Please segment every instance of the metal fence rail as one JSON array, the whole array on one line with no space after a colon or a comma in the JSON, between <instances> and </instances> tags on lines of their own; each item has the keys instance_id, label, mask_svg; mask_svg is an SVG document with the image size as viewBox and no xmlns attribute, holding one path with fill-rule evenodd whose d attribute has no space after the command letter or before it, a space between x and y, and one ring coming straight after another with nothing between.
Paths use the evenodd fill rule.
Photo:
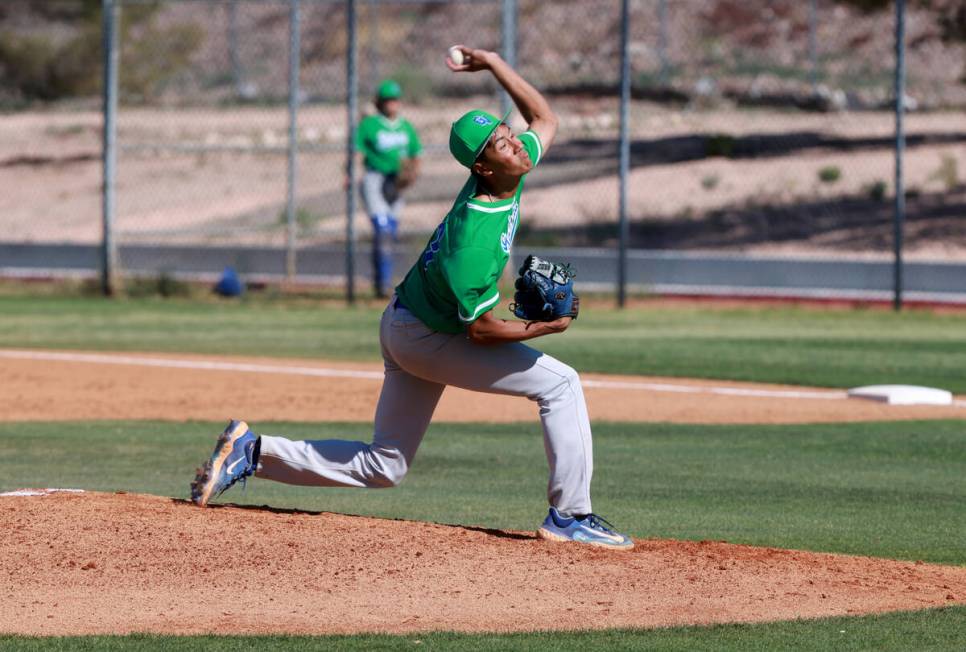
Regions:
<instances>
[{"instance_id":1,"label":"metal fence rail","mask_svg":"<svg viewBox=\"0 0 966 652\"><path fill-rule=\"evenodd\" d=\"M798 300L892 301L892 263L887 260L842 260L834 258L778 257L638 250L628 250L625 280L628 289L636 294L739 297L762 297ZM226 265L235 269L251 282L278 283L287 278L287 256L283 248L257 247L122 245L118 255L128 276L160 282L162 278L214 282ZM98 245L0 245L0 275L32 278L55 275L93 279L97 277L101 251ZM958 263L905 262L906 296L910 301L966 306L966 262ZM586 292L612 292L618 280L613 250L597 248L536 248L526 251L553 260L569 260L579 271L579 287ZM344 284L344 246L333 244L298 250L301 283ZM395 253L397 266L404 268L418 253L407 247ZM521 264L525 254L516 251L511 266ZM369 281L369 270L363 267L358 271L361 280Z\"/></svg>"}]
</instances>

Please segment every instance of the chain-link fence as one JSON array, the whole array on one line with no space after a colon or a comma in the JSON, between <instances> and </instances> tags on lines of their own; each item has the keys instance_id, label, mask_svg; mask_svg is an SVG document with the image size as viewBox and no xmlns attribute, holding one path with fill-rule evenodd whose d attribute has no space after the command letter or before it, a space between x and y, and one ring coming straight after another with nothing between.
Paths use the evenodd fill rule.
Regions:
<instances>
[{"instance_id":1,"label":"chain-link fence","mask_svg":"<svg viewBox=\"0 0 966 652\"><path fill-rule=\"evenodd\" d=\"M165 20L181 29L197 30L196 57L200 64L188 66L148 100L123 95L119 121L118 211L117 224L121 245L166 245L178 250L177 263L195 254L199 245L229 248L226 260L244 272L335 278L344 273L343 253L347 239L346 146L350 127L346 104L350 89L358 89L359 117L374 113L373 95L380 79L395 78L404 90L403 116L412 122L425 146L421 180L408 196L408 205L402 217L397 257L406 260L441 219L461 182L459 168L451 164L447 148L449 123L464 109L477 103L494 109L500 101L495 84L482 76L455 78L442 63L446 50L468 30L477 46L500 50L503 16L501 2L357 2L351 24L348 2L229 1L207 6L192 1L176 0L166 4ZM356 269L363 277L369 275L368 248L372 232L361 201L355 202L354 235L361 242ZM358 51L354 80L348 77L348 40L353 32ZM298 47L297 72L292 70L291 48ZM297 85L289 84L289 74L297 75Z\"/></svg>"},{"instance_id":2,"label":"chain-link fence","mask_svg":"<svg viewBox=\"0 0 966 652\"><path fill-rule=\"evenodd\" d=\"M252 276L343 282L348 239L356 243L354 273L366 278L371 227L359 200L349 228L346 163L352 88L358 88L358 117L374 111L372 99L378 81L392 77L403 87L402 115L412 122L424 146L420 179L407 193L400 219L397 276L448 209L466 176L446 149L450 122L473 106L497 112L504 99L488 74L452 74L443 63L447 48L455 42L500 51L548 97L561 119L560 136L546 160L528 181L515 249L578 248L589 279L612 284L618 234L618 162L621 0L527 0L427 1L395 0L114 0L118 8L119 82L114 230L122 270L145 273L217 274L227 263ZM630 167L626 181L629 246L638 267L628 280L645 289L703 292L750 287L763 292L787 275L787 289L881 290L879 281L843 266L807 267L815 261L878 262L887 270L894 244L894 15L891 3L820 0L630 0ZM936 1L907 9L906 259L931 266L937 280L919 290L966 294L966 116L966 54L955 4ZM88 101L65 108L19 111L1 119L9 135L7 159L0 173L8 183L6 242L97 246L102 240L99 111ZM802 260L802 280L789 278ZM525 126L514 113L512 127Z\"/></svg>"}]
</instances>

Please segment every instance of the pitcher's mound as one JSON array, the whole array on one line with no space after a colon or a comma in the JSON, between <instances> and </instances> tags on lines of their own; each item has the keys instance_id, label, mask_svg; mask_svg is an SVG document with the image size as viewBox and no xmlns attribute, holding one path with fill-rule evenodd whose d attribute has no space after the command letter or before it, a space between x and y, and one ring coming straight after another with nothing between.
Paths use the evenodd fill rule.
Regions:
<instances>
[{"instance_id":1,"label":"pitcher's mound","mask_svg":"<svg viewBox=\"0 0 966 652\"><path fill-rule=\"evenodd\" d=\"M640 627L802 618L923 608L966 602L966 568L705 542L639 540L633 552L615 552L539 540L531 533L281 510L229 506L200 509L184 501L144 495L36 492L32 495L0 496L0 573L5 589L0 589L0 632L48 635L126 633L306 633L410 632L423 630L510 631Z\"/></svg>"}]
</instances>

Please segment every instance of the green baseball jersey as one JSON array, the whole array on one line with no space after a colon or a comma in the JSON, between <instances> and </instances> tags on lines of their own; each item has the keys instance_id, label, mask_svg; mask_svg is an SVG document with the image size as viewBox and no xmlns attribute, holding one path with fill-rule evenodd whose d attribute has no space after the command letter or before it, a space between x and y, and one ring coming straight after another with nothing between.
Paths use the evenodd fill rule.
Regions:
<instances>
[{"instance_id":1,"label":"green baseball jersey","mask_svg":"<svg viewBox=\"0 0 966 652\"><path fill-rule=\"evenodd\" d=\"M450 211L434 232L419 259L395 291L408 309L429 327L440 332L459 333L499 302L498 282L508 261L520 217L520 200L525 178L521 178L515 194L509 198L493 202L473 198L477 193L476 177L472 175L463 187ZM527 130L519 138L535 167L542 156L542 146L536 133Z\"/></svg>"},{"instance_id":2,"label":"green baseball jersey","mask_svg":"<svg viewBox=\"0 0 966 652\"><path fill-rule=\"evenodd\" d=\"M419 155L422 149L417 132L409 121L403 118L390 119L380 113L362 118L356 132L356 144L363 155L366 168L385 174L399 173L402 158L410 158Z\"/></svg>"}]
</instances>

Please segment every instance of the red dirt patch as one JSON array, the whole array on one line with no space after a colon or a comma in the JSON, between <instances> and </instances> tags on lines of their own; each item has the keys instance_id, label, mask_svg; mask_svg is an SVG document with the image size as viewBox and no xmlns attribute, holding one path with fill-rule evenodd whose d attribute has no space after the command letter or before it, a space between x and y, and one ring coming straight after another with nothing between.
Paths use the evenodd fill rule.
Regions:
<instances>
[{"instance_id":1,"label":"red dirt patch","mask_svg":"<svg viewBox=\"0 0 966 652\"><path fill-rule=\"evenodd\" d=\"M656 626L791 619L902 610L966 603L966 568L706 542L639 540L634 551L622 553L545 542L528 533L317 513L225 506L200 509L183 501L144 495L89 493L0 498L0 614L0 632L37 635L131 633L307 633L410 632L430 630L517 631Z\"/></svg>"}]
</instances>

